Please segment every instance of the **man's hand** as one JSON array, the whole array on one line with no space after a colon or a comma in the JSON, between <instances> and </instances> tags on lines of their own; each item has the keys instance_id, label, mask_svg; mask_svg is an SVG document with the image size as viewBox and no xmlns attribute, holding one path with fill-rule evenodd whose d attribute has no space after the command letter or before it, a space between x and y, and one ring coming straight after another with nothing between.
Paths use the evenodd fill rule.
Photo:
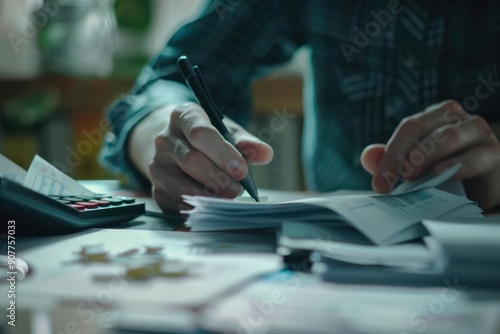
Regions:
<instances>
[{"instance_id":1,"label":"man's hand","mask_svg":"<svg viewBox=\"0 0 500 334\"><path fill-rule=\"evenodd\" d=\"M177 211L188 208L182 201L182 194L233 198L242 192L242 188L238 181L243 179L248 172L248 163L263 164L270 162L273 156L273 151L271 147L250 134L237 124L227 119L224 120L242 154L223 138L211 123L207 115L198 104L188 103L178 106L167 107L156 111L136 126L132 134L130 146L130 157L136 167L151 179L153 196L160 207L165 211Z\"/></svg>"},{"instance_id":2,"label":"man's hand","mask_svg":"<svg viewBox=\"0 0 500 334\"><path fill-rule=\"evenodd\" d=\"M492 208L500 203L500 145L497 138L485 120L478 116L472 116L466 113L460 104L454 101L446 101L431 106L424 111L403 119L386 145L376 144L368 146L362 154L361 159L362 164L367 171L373 175L372 186L375 191L381 193L389 193L398 179L413 180L428 172L437 175L456 164L461 162L461 167L454 178L458 180L463 180L466 191L469 198L478 202L481 207L485 210Z\"/></svg>"}]
</instances>

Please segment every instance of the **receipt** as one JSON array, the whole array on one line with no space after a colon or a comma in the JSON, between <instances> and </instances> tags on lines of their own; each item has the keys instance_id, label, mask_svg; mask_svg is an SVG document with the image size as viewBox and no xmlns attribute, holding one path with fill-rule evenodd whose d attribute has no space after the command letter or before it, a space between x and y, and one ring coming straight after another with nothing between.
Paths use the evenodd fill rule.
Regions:
<instances>
[{"instance_id":1,"label":"receipt","mask_svg":"<svg viewBox=\"0 0 500 334\"><path fill-rule=\"evenodd\" d=\"M398 195L419 190L432 187L436 187L448 181L458 172L461 167L460 162L439 175L434 177L430 173L415 181L410 181L404 182L394 189L391 193L391 195Z\"/></svg>"},{"instance_id":2,"label":"receipt","mask_svg":"<svg viewBox=\"0 0 500 334\"><path fill-rule=\"evenodd\" d=\"M83 196L94 196L95 194L70 177L63 173L39 156L36 155L30 166L23 184L26 187L40 193L47 195L70 195L74 196L78 195Z\"/></svg>"}]
</instances>

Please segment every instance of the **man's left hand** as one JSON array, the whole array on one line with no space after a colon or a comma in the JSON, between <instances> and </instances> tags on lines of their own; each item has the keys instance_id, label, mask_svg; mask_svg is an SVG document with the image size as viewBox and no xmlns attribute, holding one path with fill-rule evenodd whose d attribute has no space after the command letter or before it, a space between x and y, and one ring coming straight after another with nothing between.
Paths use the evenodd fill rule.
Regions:
<instances>
[{"instance_id":1,"label":"man's left hand","mask_svg":"<svg viewBox=\"0 0 500 334\"><path fill-rule=\"evenodd\" d=\"M368 146L363 152L361 158L362 164L367 171L373 175L372 184L373 189L379 193L389 193L398 179L413 180L428 172L437 175L460 162L461 166L454 179L463 181L468 197L472 200L477 201L484 210L490 209L500 204L500 143L488 124L482 117L467 114L461 105L455 101L448 100L431 106L424 111L403 119L398 126L387 144L376 144Z\"/></svg>"}]
</instances>

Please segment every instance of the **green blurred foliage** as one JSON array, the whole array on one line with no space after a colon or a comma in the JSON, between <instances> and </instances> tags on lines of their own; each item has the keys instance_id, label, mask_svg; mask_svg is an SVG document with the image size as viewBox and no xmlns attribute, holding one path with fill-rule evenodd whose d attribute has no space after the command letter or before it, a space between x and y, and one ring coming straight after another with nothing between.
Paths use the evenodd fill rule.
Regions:
<instances>
[{"instance_id":1,"label":"green blurred foliage","mask_svg":"<svg viewBox=\"0 0 500 334\"><path fill-rule=\"evenodd\" d=\"M152 0L116 0L114 5L115 9L116 17L119 28L131 30L137 32L144 32L150 27L153 8Z\"/></svg>"}]
</instances>

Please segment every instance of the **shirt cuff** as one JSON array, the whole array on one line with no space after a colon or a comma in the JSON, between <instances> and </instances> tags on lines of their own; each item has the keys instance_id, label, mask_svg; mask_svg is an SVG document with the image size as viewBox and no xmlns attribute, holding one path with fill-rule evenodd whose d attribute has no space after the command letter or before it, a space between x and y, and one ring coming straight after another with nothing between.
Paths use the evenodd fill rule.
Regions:
<instances>
[{"instance_id":1,"label":"shirt cuff","mask_svg":"<svg viewBox=\"0 0 500 334\"><path fill-rule=\"evenodd\" d=\"M136 170L128 158L127 149L129 135L135 126L143 119L155 110L168 105L175 105L195 101L189 89L184 85L171 81L157 81L145 91L139 95L129 95L119 100L110 107L107 116L114 131L106 133L104 142L99 155L99 162L106 168L115 173L125 174L130 185L135 188L146 188L150 187L150 182L140 173Z\"/></svg>"}]
</instances>

